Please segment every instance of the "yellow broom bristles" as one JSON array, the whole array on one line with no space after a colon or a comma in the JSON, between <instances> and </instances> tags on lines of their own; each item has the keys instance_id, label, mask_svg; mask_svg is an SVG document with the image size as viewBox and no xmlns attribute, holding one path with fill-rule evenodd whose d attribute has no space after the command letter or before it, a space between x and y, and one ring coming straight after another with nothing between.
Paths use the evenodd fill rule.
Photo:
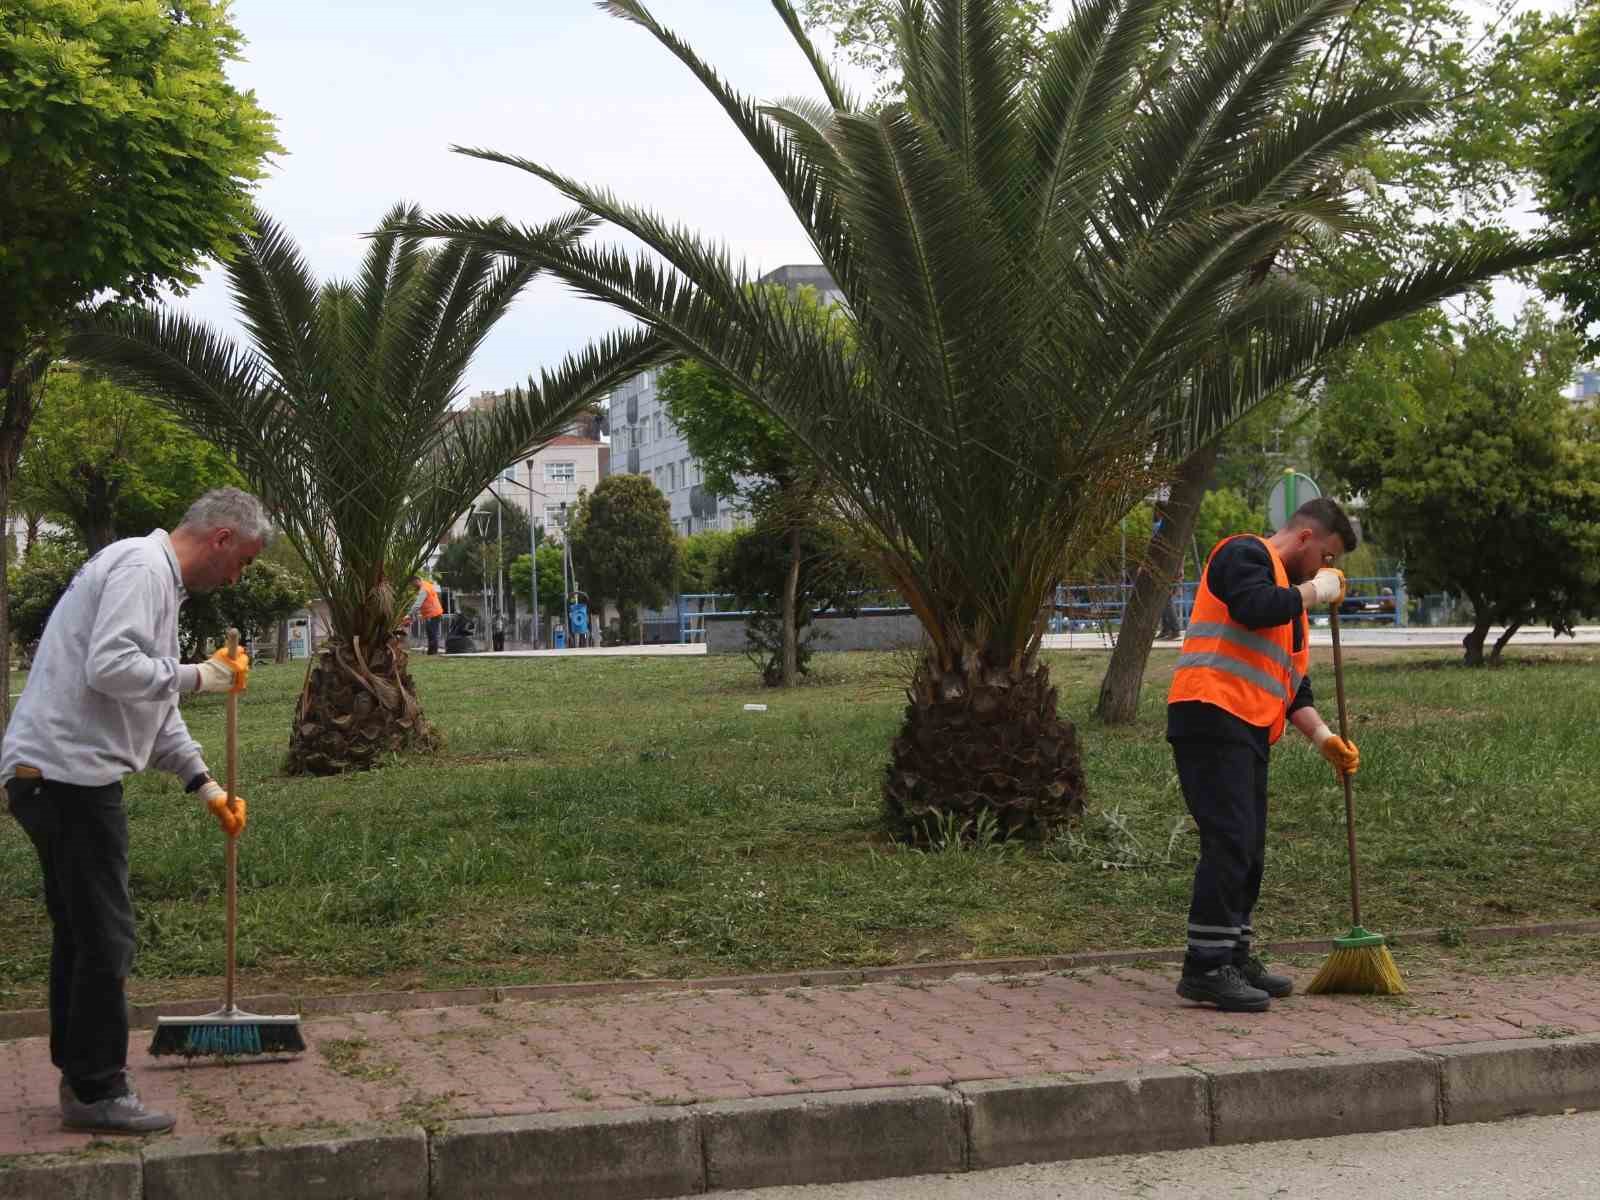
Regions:
<instances>
[{"instance_id":1,"label":"yellow broom bristles","mask_svg":"<svg viewBox=\"0 0 1600 1200\"><path fill-rule=\"evenodd\" d=\"M1307 989L1310 994L1342 993L1351 994L1397 995L1406 993L1407 989L1387 945L1380 944L1354 947L1336 947Z\"/></svg>"}]
</instances>

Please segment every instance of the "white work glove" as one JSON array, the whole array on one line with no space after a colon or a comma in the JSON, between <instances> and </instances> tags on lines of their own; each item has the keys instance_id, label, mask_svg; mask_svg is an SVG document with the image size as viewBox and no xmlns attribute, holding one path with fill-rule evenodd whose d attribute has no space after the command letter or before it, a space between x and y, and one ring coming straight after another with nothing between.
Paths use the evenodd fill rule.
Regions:
<instances>
[{"instance_id":1,"label":"white work glove","mask_svg":"<svg viewBox=\"0 0 1600 1200\"><path fill-rule=\"evenodd\" d=\"M1346 580L1342 571L1331 567L1324 567L1319 569L1314 578L1301 585L1302 595L1307 607L1324 604L1332 605L1342 601L1346 593Z\"/></svg>"}]
</instances>

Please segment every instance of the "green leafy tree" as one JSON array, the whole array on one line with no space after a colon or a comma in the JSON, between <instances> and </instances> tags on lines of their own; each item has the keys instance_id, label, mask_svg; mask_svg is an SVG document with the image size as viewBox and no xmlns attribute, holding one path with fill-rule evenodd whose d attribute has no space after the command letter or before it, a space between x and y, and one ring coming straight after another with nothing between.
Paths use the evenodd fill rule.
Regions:
<instances>
[{"instance_id":1,"label":"green leafy tree","mask_svg":"<svg viewBox=\"0 0 1600 1200\"><path fill-rule=\"evenodd\" d=\"M11 633L25 656L29 658L41 637L50 614L87 557L81 546L69 539L44 537L32 545L7 580L12 618Z\"/></svg>"},{"instance_id":2,"label":"green leafy tree","mask_svg":"<svg viewBox=\"0 0 1600 1200\"><path fill-rule=\"evenodd\" d=\"M1515 14L1501 5L1485 31L1476 11L1458 0L1360 0L1296 72L1284 103L1287 113L1311 115L1350 87L1386 87L1403 78L1437 98L1429 118L1370 139L1301 183L1309 195L1342 190L1357 198L1358 236L1333 239L1297 231L1265 257L1259 268L1289 272L1305 286L1333 290L1376 284L1400 264L1417 265L1505 237L1531 177L1533 133L1541 124L1547 101L1525 63L1553 38L1551 23L1536 13ZM1254 449L1269 428L1301 445L1314 430L1316 373L1271 400L1211 445L1202 445L1174 464L1166 497L1157 505L1163 520L1144 553L1116 647L1109 658L1096 713L1109 724L1134 721L1160 609L1195 539L1194 527L1208 488L1242 486L1253 500L1283 465L1304 465ZM1245 5L1217 5L1205 0L1170 0L1161 19L1162 50L1141 76L1158 99L1184 83L1185 73L1175 67L1225 37L1252 11ZM1481 286L1468 294L1475 306L1488 303Z\"/></svg>"},{"instance_id":3,"label":"green leafy tree","mask_svg":"<svg viewBox=\"0 0 1600 1200\"><path fill-rule=\"evenodd\" d=\"M680 549L680 575L678 586L680 594L707 594L717 591L719 562L737 536L734 532L719 530L706 530L683 538Z\"/></svg>"},{"instance_id":4,"label":"green leafy tree","mask_svg":"<svg viewBox=\"0 0 1600 1200\"><path fill-rule=\"evenodd\" d=\"M1397 346L1378 342L1354 357L1330 380L1317 452L1348 484L1366 497L1369 520L1403 557L1410 588L1466 595L1474 609L1474 627L1464 640L1466 665L1483 665L1486 634L1497 624L1505 627L1487 659L1495 663L1517 629L1534 620L1567 632L1581 615L1600 610L1600 444L1592 415L1576 411L1564 394L1579 345L1571 331L1551 323L1537 307L1527 309L1513 331L1485 324L1469 332L1458 345Z\"/></svg>"},{"instance_id":5,"label":"green leafy tree","mask_svg":"<svg viewBox=\"0 0 1600 1200\"><path fill-rule=\"evenodd\" d=\"M72 526L91 555L118 539L176 525L192 502L210 488L245 484L225 453L189 432L158 404L107 379L95 377L74 366L56 366L47 377L48 400L37 415L20 463L15 498L17 506L64 519Z\"/></svg>"},{"instance_id":6,"label":"green leafy tree","mask_svg":"<svg viewBox=\"0 0 1600 1200\"><path fill-rule=\"evenodd\" d=\"M538 576L538 606L541 622L547 622L565 610L564 587L563 552L559 546L544 543L537 546ZM508 573L510 585L519 596L532 597L533 559L526 553L512 561Z\"/></svg>"},{"instance_id":7,"label":"green leafy tree","mask_svg":"<svg viewBox=\"0 0 1600 1200\"><path fill-rule=\"evenodd\" d=\"M825 489L812 458L795 436L762 407L698 360L683 360L662 371L657 386L674 425L683 433L691 453L703 464L705 485L720 496L735 497L757 526L781 537L788 547L788 568L780 587L762 593L779 597L782 644L776 684L791 687L802 672L799 649L803 626L810 622L799 595L808 534L814 542L825 537ZM809 307L817 327L844 339L846 319L821 307L813 289L801 289L796 300ZM747 627L755 636L757 625Z\"/></svg>"},{"instance_id":8,"label":"green leafy tree","mask_svg":"<svg viewBox=\"0 0 1600 1200\"><path fill-rule=\"evenodd\" d=\"M507 500L492 496L476 506L476 512L489 516L487 533L480 532L474 521L468 521L466 533L455 536L445 546L434 564L438 583L464 596L481 596L486 580L492 596L500 580L502 549L508 563L529 544L530 527L527 515L521 508ZM508 600L513 618L516 610L516 596L527 591L514 589ZM542 541L542 530L535 535Z\"/></svg>"},{"instance_id":9,"label":"green leafy tree","mask_svg":"<svg viewBox=\"0 0 1600 1200\"><path fill-rule=\"evenodd\" d=\"M874 77L878 102L903 99L903 82L895 49L895 27L901 5L895 0L798 0L796 7L808 29L825 30L844 56ZM1040 36L1050 16L1050 0L1002 0L996 7L1013 50L1032 72L1041 63Z\"/></svg>"},{"instance_id":10,"label":"green leafy tree","mask_svg":"<svg viewBox=\"0 0 1600 1200\"><path fill-rule=\"evenodd\" d=\"M1156 99L1140 83L1164 7L1153 0L1107 0L1078 8L1035 68L1016 51L997 0L907 0L900 8L898 55L907 101L870 112L842 87L786 0L774 0L814 71L822 97L763 107L738 93L635 0L611 0L607 9L648 31L708 89L773 176L856 322L851 339L833 338L798 299L757 287L729 254L683 228L535 162L482 150L471 153L523 167L645 245L638 254L564 243L501 221L441 215L424 226L544 267L583 293L610 302L759 402L804 444L826 474L841 507L928 635L884 783L893 825L913 836L989 813L1001 834L1042 835L1083 808L1078 732L1062 715L1040 648L1048 589L1150 489L1146 452L1158 434L1175 462L1367 331L1500 273L1547 259L1566 245L1501 239L1400 267L1376 282L1314 290L1271 266L1275 253L1296 236L1341 237L1353 228L1350 203L1338 171L1369 134L1397 135L1432 114L1431 97L1406 83L1349 83L1309 110L1290 109L1296 70L1334 35L1349 0L1281 0L1253 5L1225 36L1185 59L1181 78Z\"/></svg>"},{"instance_id":11,"label":"green leafy tree","mask_svg":"<svg viewBox=\"0 0 1600 1200\"><path fill-rule=\"evenodd\" d=\"M191 596L180 611L180 648L187 659L196 660L221 643L229 627L237 627L246 643L262 640L275 633L277 624L307 605L315 594L309 580L294 570L264 557L252 563L236 584L207 593Z\"/></svg>"},{"instance_id":12,"label":"green leafy tree","mask_svg":"<svg viewBox=\"0 0 1600 1200\"><path fill-rule=\"evenodd\" d=\"M1193 547L1198 559L1191 557L1189 561L1195 579L1204 564L1204 558L1221 539L1240 533L1267 533L1264 499L1254 502L1236 489L1223 488L1209 491L1205 494L1196 520Z\"/></svg>"},{"instance_id":13,"label":"green leafy tree","mask_svg":"<svg viewBox=\"0 0 1600 1200\"><path fill-rule=\"evenodd\" d=\"M152 298L163 288L190 285L205 257L225 254L250 219L249 195L268 155L279 149L268 113L226 80L226 64L239 58L242 41L223 0L8 0L0 9L0 398L0 512L9 513L16 470L39 400L39 388L73 310L105 292L128 298ZM9 713L9 660L5 610L0 606L0 713ZM6 547L0 543L0 602L5 595Z\"/></svg>"},{"instance_id":14,"label":"green leafy tree","mask_svg":"<svg viewBox=\"0 0 1600 1200\"><path fill-rule=\"evenodd\" d=\"M679 574L679 544L670 516L670 503L648 477L623 473L602 479L593 492L582 491L567 531L574 570L583 588L593 600L614 599L620 611L625 638L636 619L639 606L657 608L667 602Z\"/></svg>"},{"instance_id":15,"label":"green leafy tree","mask_svg":"<svg viewBox=\"0 0 1600 1200\"><path fill-rule=\"evenodd\" d=\"M735 533L717 565L716 591L733 593L740 608L750 611L746 621L747 655L768 687L793 686L797 675L808 674L814 645L822 635L814 621L816 614L833 611L852 616L858 609L858 596L876 584L875 574L855 550L846 533L835 525L813 522L799 528L799 556L795 557L795 531L759 525ZM772 602L780 593L791 600L792 613Z\"/></svg>"},{"instance_id":16,"label":"green leafy tree","mask_svg":"<svg viewBox=\"0 0 1600 1200\"><path fill-rule=\"evenodd\" d=\"M75 353L170 406L184 424L230 453L309 568L313 588L327 604L330 634L307 675L291 728L287 769L327 774L376 764L391 752L433 748L438 738L421 710L398 628L414 594L409 583L446 531L506 464L548 442L595 398L660 358L659 343L645 331L614 336L505 397L492 410L461 412L454 407L472 355L538 268L509 262L460 241L430 247L400 230L420 215L402 206L391 211L371 237L357 278L317 284L291 238L264 213L256 213L255 232L239 238L226 272L250 342L242 345L186 315L151 309L110 313L88 323L70 342ZM540 237L575 240L587 222L574 214L542 227Z\"/></svg>"},{"instance_id":17,"label":"green leafy tree","mask_svg":"<svg viewBox=\"0 0 1600 1200\"><path fill-rule=\"evenodd\" d=\"M1600 228L1600 75L1600 7L1590 4L1578 6L1582 15L1577 28L1555 42L1531 64L1533 75L1544 83L1549 93L1549 123L1539 149L1539 182L1543 208L1552 219L1574 230ZM1600 356L1600 250L1593 249L1562 263L1542 280L1546 291L1562 300L1588 334L1586 352Z\"/></svg>"}]
</instances>

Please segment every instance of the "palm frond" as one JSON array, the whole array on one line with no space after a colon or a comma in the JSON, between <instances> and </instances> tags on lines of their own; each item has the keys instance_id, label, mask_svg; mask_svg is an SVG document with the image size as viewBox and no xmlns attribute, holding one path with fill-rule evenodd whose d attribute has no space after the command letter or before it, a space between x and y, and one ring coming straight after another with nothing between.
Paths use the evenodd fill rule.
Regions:
<instances>
[{"instance_id":1,"label":"palm frond","mask_svg":"<svg viewBox=\"0 0 1600 1200\"><path fill-rule=\"evenodd\" d=\"M794 40L805 55L823 90L827 103L835 110L851 111L857 108L856 99L842 84L823 58L815 44L807 35L800 19L789 0L772 0L773 5Z\"/></svg>"}]
</instances>

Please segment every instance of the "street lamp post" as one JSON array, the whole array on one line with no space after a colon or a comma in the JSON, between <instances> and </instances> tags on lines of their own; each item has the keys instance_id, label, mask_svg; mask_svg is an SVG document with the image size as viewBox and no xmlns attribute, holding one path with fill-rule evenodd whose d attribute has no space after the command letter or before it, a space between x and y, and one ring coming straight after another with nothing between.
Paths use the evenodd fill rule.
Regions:
<instances>
[{"instance_id":1,"label":"street lamp post","mask_svg":"<svg viewBox=\"0 0 1600 1200\"><path fill-rule=\"evenodd\" d=\"M503 473L499 480L526 490L530 495L529 503L530 559L532 566L532 584L533 644L535 649L541 648L542 642L538 603L537 534L532 496L546 497L544 492L532 486L534 464L531 458L527 462L530 483L524 485L514 478L513 474Z\"/></svg>"},{"instance_id":2,"label":"street lamp post","mask_svg":"<svg viewBox=\"0 0 1600 1200\"><path fill-rule=\"evenodd\" d=\"M487 611L489 604L489 591L486 558L482 553L489 527L489 515L486 511L474 508L469 519L470 528L477 535L480 545L480 566L483 585L482 592L482 605L480 616Z\"/></svg>"}]
</instances>

